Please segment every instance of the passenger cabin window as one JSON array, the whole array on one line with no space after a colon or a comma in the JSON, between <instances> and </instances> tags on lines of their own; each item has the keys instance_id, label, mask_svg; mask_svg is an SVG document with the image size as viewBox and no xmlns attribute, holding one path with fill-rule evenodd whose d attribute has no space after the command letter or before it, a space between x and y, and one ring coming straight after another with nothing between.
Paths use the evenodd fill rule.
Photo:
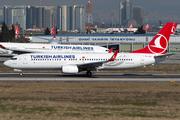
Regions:
<instances>
[{"instance_id":1,"label":"passenger cabin window","mask_svg":"<svg viewBox=\"0 0 180 120\"><path fill-rule=\"evenodd\" d=\"M11 58L11 60L17 60L17 58Z\"/></svg>"}]
</instances>

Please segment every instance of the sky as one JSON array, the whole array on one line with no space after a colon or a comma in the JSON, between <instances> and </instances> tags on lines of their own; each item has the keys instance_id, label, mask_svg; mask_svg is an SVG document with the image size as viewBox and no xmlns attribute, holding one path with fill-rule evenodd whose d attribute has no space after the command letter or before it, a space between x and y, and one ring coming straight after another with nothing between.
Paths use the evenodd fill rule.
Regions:
<instances>
[{"instance_id":1,"label":"sky","mask_svg":"<svg viewBox=\"0 0 180 120\"><path fill-rule=\"evenodd\" d=\"M150 12L155 13L155 10L157 10L157 13L160 14L171 14L176 15L174 14L179 14L180 8L180 0L130 0L133 6L140 6L144 7L146 12ZM90 0L94 5L93 9L95 13L96 10L114 10L119 8L119 3L125 0ZM69 5L86 5L88 0L87 1L85 0L42 0L42 6L52 6ZM36 6L40 5L40 0L1 0L0 2L0 6L5 5L36 5Z\"/></svg>"},{"instance_id":2,"label":"sky","mask_svg":"<svg viewBox=\"0 0 180 120\"><path fill-rule=\"evenodd\" d=\"M140 6L144 7L146 13L156 13L159 15L171 15L180 16L180 0L130 0L130 1L132 4L132 6ZM106 14L111 14L107 12L110 12L119 10L119 3L126 0L89 0L94 4L92 12L94 13L97 11L104 11L108 13ZM85 0L42 0L42 6L52 6L71 5L86 5L88 0L87 1ZM1 0L0 2L0 6L7 5L34 5L39 6L40 4L40 0ZM119 14L118 12L117 14Z\"/></svg>"}]
</instances>

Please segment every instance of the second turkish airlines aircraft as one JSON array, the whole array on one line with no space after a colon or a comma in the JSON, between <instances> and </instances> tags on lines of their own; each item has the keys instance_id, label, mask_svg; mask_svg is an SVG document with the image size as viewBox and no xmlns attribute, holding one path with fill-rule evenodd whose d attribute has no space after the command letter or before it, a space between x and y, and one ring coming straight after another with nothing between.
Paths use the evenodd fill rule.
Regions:
<instances>
[{"instance_id":1,"label":"second turkish airlines aircraft","mask_svg":"<svg viewBox=\"0 0 180 120\"><path fill-rule=\"evenodd\" d=\"M114 54L112 53L93 53L95 54L89 53L40 53L24 54L16 56L14 56L11 60L7 60L4 64L6 66L12 68L21 70L26 69L38 69L42 70L45 69L58 70L56 69L62 70L63 73L77 73L81 71L87 71L87 75L91 77L91 71L98 70L119 70L124 69L135 68L144 66L157 63L166 59L166 55L167 56L171 54L166 54L167 46L169 41L171 29L172 29L173 23L167 23L161 30L152 40L148 45L148 46L142 49L138 50L128 53L118 53L117 55L117 50Z\"/></svg>"},{"instance_id":2,"label":"second turkish airlines aircraft","mask_svg":"<svg viewBox=\"0 0 180 120\"><path fill-rule=\"evenodd\" d=\"M66 53L70 52L71 53L78 52L82 53L81 52L87 53L88 52L96 53L94 52L101 52L99 53L105 52L105 53L109 51L109 49L104 47L92 45L73 45L51 44L39 44L23 43L6 43L2 42L1 44L0 42L0 47L2 51L1 55L2 54L7 54L11 56L18 55L16 54L31 53L49 53L55 53L60 52L60 53L64 52Z\"/></svg>"},{"instance_id":3,"label":"second turkish airlines aircraft","mask_svg":"<svg viewBox=\"0 0 180 120\"><path fill-rule=\"evenodd\" d=\"M92 45L66 45L58 44L57 42L56 33L54 29L54 38L48 43L50 44L40 44L22 43L12 43L0 42L0 54L6 54L6 56L13 56L18 54L29 53L37 53L48 52L52 53L63 52L72 52L70 53L77 52L86 52L84 53L91 52L101 52L99 53L105 52L105 53L109 51L109 49L104 47Z\"/></svg>"}]
</instances>

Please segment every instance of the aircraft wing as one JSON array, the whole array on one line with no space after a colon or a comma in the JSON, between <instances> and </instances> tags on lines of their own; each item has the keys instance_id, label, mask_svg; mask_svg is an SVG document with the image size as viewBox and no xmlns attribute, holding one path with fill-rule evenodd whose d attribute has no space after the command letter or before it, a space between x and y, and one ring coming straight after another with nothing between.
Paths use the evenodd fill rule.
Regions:
<instances>
[{"instance_id":1,"label":"aircraft wing","mask_svg":"<svg viewBox=\"0 0 180 120\"><path fill-rule=\"evenodd\" d=\"M85 70L89 69L90 70L95 70L96 68L97 67L102 66L103 63L105 63L105 61L100 61L102 62L95 62L91 63L79 64L77 66L81 72L82 69L82 71Z\"/></svg>"},{"instance_id":2,"label":"aircraft wing","mask_svg":"<svg viewBox=\"0 0 180 120\"><path fill-rule=\"evenodd\" d=\"M78 64L77 66L80 70L84 70L91 69L89 70L94 70L98 67L103 65L102 64L107 62L114 61L119 51L118 49L112 56L109 60L105 61L94 62L90 63Z\"/></svg>"}]
</instances>

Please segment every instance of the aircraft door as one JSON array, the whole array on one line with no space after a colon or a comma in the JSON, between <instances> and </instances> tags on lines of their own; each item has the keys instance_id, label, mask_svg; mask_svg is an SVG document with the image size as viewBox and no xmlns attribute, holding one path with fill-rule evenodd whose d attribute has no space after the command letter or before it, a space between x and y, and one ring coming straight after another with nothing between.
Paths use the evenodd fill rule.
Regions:
<instances>
[{"instance_id":1,"label":"aircraft door","mask_svg":"<svg viewBox=\"0 0 180 120\"><path fill-rule=\"evenodd\" d=\"M24 56L23 59L23 64L27 64L28 63L27 58L27 56Z\"/></svg>"},{"instance_id":2,"label":"aircraft door","mask_svg":"<svg viewBox=\"0 0 180 120\"><path fill-rule=\"evenodd\" d=\"M144 64L144 56L142 56L144 55L140 56L140 64Z\"/></svg>"}]
</instances>

